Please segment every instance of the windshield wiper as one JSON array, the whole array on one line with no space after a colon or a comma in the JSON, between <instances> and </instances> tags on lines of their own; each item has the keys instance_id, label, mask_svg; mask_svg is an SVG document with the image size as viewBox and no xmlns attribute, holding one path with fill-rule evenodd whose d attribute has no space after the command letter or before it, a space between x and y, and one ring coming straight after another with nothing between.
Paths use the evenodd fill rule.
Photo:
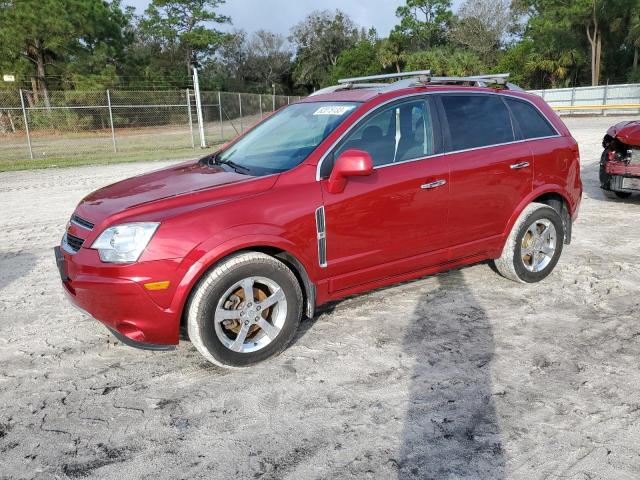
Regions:
<instances>
[{"instance_id":1,"label":"windshield wiper","mask_svg":"<svg viewBox=\"0 0 640 480\"><path fill-rule=\"evenodd\" d=\"M218 155L214 155L209 158L210 162L213 162L213 164L222 165L226 165L232 168L237 173L243 173L250 174L250 169L247 167L238 164L230 160L221 160Z\"/></svg>"}]
</instances>

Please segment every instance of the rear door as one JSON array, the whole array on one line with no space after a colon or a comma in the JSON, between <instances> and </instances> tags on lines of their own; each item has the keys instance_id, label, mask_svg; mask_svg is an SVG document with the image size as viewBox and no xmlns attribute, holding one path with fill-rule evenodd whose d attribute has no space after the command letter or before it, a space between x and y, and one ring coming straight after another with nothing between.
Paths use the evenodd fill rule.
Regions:
<instances>
[{"instance_id":1,"label":"rear door","mask_svg":"<svg viewBox=\"0 0 640 480\"><path fill-rule=\"evenodd\" d=\"M449 170L447 157L442 155L441 131L434 122L437 118L431 99L411 98L379 109L364 120L335 149L331 158L337 158L343 151L354 148L366 151L372 156L375 169L371 176L349 178L345 190L337 195L328 191L326 181L322 181L326 226L326 252L328 276L332 277L330 289L336 291L417 269L426 264L443 262L447 253L447 221L449 197Z\"/></svg>"},{"instance_id":2,"label":"rear door","mask_svg":"<svg viewBox=\"0 0 640 480\"><path fill-rule=\"evenodd\" d=\"M533 176L533 184L534 188L541 185L550 184L560 185L568 189L576 182L572 174L578 175L579 171L573 161L576 154L573 139L561 136L558 132L539 110L527 100L511 97L505 97L505 101L511 112L518 130L522 139L526 140L528 146L532 152L534 161Z\"/></svg>"},{"instance_id":3,"label":"rear door","mask_svg":"<svg viewBox=\"0 0 640 480\"><path fill-rule=\"evenodd\" d=\"M439 95L451 172L449 231L453 258L462 258L479 254L489 248L491 241L503 233L511 216L522 199L532 191L533 169L533 159L531 151L525 143L519 141L517 130L513 122L508 108L501 95L489 94L456 93Z\"/></svg>"}]
</instances>

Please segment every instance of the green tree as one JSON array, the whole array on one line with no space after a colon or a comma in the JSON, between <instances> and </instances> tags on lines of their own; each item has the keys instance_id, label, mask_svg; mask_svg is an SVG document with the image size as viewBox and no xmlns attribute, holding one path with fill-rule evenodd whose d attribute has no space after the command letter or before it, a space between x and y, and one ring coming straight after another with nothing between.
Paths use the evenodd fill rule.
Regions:
<instances>
[{"instance_id":1,"label":"green tree","mask_svg":"<svg viewBox=\"0 0 640 480\"><path fill-rule=\"evenodd\" d=\"M376 47L377 40L374 35L367 38L362 38L354 47L343 51L340 55L335 65L332 70L330 84L336 84L339 79L346 78L378 74L380 71L380 67L377 56Z\"/></svg>"},{"instance_id":2,"label":"green tree","mask_svg":"<svg viewBox=\"0 0 640 480\"><path fill-rule=\"evenodd\" d=\"M394 67L397 73L402 72L402 67L407 55L407 40L405 36L396 31L392 31L388 38L381 40L378 47L377 56L379 62L383 68Z\"/></svg>"},{"instance_id":3,"label":"green tree","mask_svg":"<svg viewBox=\"0 0 640 480\"><path fill-rule=\"evenodd\" d=\"M437 47L427 51L418 52L410 54L407 58L405 68L409 71L429 69L434 76L466 76L479 74L486 70L487 68L476 54L467 50L454 49L450 47Z\"/></svg>"},{"instance_id":4,"label":"green tree","mask_svg":"<svg viewBox=\"0 0 640 480\"><path fill-rule=\"evenodd\" d=\"M397 8L396 15L400 20L400 24L395 27L394 31L405 36L409 41L414 50L428 49L434 46L442 45L447 43L447 33L453 17L450 0L406 0L406 4Z\"/></svg>"},{"instance_id":5,"label":"green tree","mask_svg":"<svg viewBox=\"0 0 640 480\"><path fill-rule=\"evenodd\" d=\"M108 2L100 0L4 0L0 5L0 58L4 59L5 64L12 64L31 75L35 101L41 95L46 106L50 105L48 81L54 72L58 77L66 75L68 62L85 62L86 68L101 71L109 65L115 65L117 57L124 47L124 39L122 31L127 21L125 14L121 11L119 1ZM95 55L98 62L91 62L89 58Z\"/></svg>"},{"instance_id":6,"label":"green tree","mask_svg":"<svg viewBox=\"0 0 640 480\"><path fill-rule=\"evenodd\" d=\"M153 0L146 10L140 26L146 34L153 38L161 45L163 50L171 50L178 51L186 67L187 75L191 77L193 65L213 54L224 41L227 35L209 26L213 24L220 24L229 23L230 19L215 12L216 8L223 4L226 0Z\"/></svg>"},{"instance_id":7,"label":"green tree","mask_svg":"<svg viewBox=\"0 0 640 480\"><path fill-rule=\"evenodd\" d=\"M586 40L590 54L591 85L599 85L602 66L603 42L608 34L611 20L627 14L636 4L636 0L573 0L569 2L562 0L519 0L530 9L530 18L527 29L527 34L533 39L537 46L546 48L545 40L552 36L556 37L555 43L566 44L567 38L576 35ZM555 59L559 61L563 56L563 52L558 52ZM563 47L559 50L572 50Z\"/></svg>"},{"instance_id":8,"label":"green tree","mask_svg":"<svg viewBox=\"0 0 640 480\"><path fill-rule=\"evenodd\" d=\"M528 38L509 47L500 54L496 65L493 69L494 73L510 73L510 81L518 85L523 88L533 88L535 81L527 67L527 63L531 55L535 54L533 42Z\"/></svg>"},{"instance_id":9,"label":"green tree","mask_svg":"<svg viewBox=\"0 0 640 480\"><path fill-rule=\"evenodd\" d=\"M340 54L345 50L354 47L360 38L360 34L354 23L345 13L338 10L332 13L326 10L313 12L303 21L293 27L289 39L295 45L297 53L294 71L294 79L298 84L307 86L313 89L327 84L332 68L336 66Z\"/></svg>"}]
</instances>

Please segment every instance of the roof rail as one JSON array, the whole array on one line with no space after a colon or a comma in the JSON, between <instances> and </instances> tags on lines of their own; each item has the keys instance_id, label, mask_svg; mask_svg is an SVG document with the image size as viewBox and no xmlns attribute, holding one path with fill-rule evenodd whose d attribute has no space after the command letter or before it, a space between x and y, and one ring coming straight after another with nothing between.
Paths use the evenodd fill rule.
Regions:
<instances>
[{"instance_id":1,"label":"roof rail","mask_svg":"<svg viewBox=\"0 0 640 480\"><path fill-rule=\"evenodd\" d=\"M331 86L323 88L312 93L308 96L314 96L344 90L358 89L373 88L378 88L382 87L387 86L387 84L377 83L358 83L354 84L348 83L350 84L344 84Z\"/></svg>"},{"instance_id":2,"label":"roof rail","mask_svg":"<svg viewBox=\"0 0 640 480\"><path fill-rule=\"evenodd\" d=\"M520 87L514 84L508 82L509 73L504 73L468 76L445 76L439 77L431 76L431 70L417 71L357 77L338 80L338 85L328 87L314 92L311 96L345 90L371 88L377 89L381 92L426 85L466 84L470 83L479 87L485 87L496 84L502 86L508 90L523 91ZM400 79L392 83L385 83L381 82L373 83L365 83L374 80L384 80L387 79Z\"/></svg>"},{"instance_id":3,"label":"roof rail","mask_svg":"<svg viewBox=\"0 0 640 480\"><path fill-rule=\"evenodd\" d=\"M423 70L421 71L417 71L397 73L376 75L367 76L342 79L337 80L339 84L351 84L368 81L375 80L395 79L400 78L423 76L431 76L431 70Z\"/></svg>"}]
</instances>

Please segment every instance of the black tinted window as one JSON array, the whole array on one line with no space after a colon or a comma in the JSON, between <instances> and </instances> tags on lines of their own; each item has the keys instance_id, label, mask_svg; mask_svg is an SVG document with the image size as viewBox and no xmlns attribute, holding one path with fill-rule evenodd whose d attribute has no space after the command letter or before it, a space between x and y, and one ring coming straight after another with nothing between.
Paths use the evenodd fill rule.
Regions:
<instances>
[{"instance_id":1,"label":"black tinted window","mask_svg":"<svg viewBox=\"0 0 640 480\"><path fill-rule=\"evenodd\" d=\"M347 149L357 149L366 151L371 155L374 166L378 166L398 162L426 157L436 153L431 110L427 101L423 100L416 100L388 107L375 114L354 130L334 154L334 159Z\"/></svg>"},{"instance_id":2,"label":"black tinted window","mask_svg":"<svg viewBox=\"0 0 640 480\"><path fill-rule=\"evenodd\" d=\"M499 97L487 95L443 95L442 100L451 136L452 147L453 151L505 143L514 141L513 127L508 109Z\"/></svg>"},{"instance_id":3,"label":"black tinted window","mask_svg":"<svg viewBox=\"0 0 640 480\"><path fill-rule=\"evenodd\" d=\"M556 135L555 131L548 122L536 108L527 102L510 99L506 99L507 102L514 116L523 135L527 139L538 138Z\"/></svg>"}]
</instances>

